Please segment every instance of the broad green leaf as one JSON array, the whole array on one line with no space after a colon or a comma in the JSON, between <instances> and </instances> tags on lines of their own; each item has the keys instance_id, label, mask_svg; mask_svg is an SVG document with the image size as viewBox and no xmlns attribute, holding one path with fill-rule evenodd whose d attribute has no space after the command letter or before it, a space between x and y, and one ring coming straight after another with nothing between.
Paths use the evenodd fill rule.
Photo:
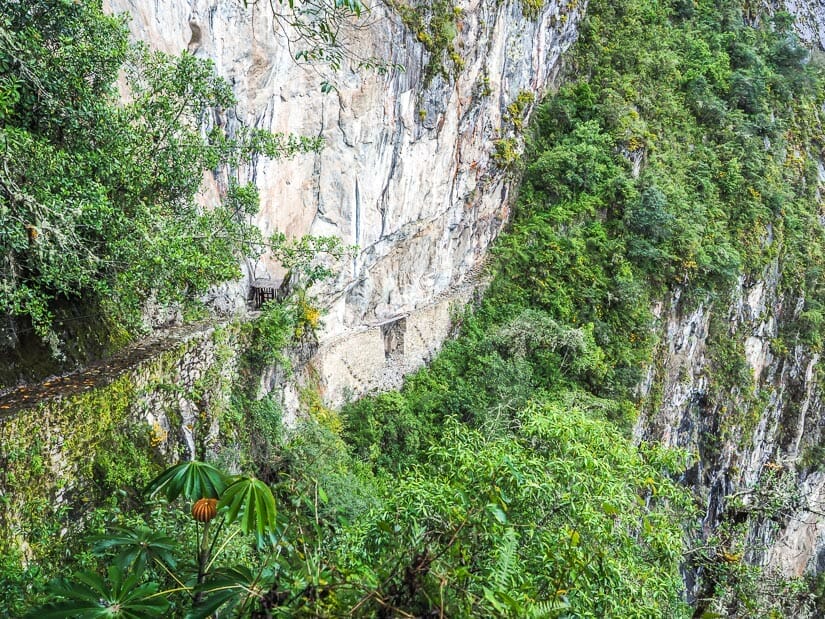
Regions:
<instances>
[{"instance_id":1,"label":"broad green leaf","mask_svg":"<svg viewBox=\"0 0 825 619\"><path fill-rule=\"evenodd\" d=\"M141 572L152 559L158 559L171 568L175 568L176 562L173 554L177 547L177 542L173 538L154 531L146 527L137 527L133 529L120 528L107 535L103 535L92 538L94 542L93 553L100 555L110 551L117 552L117 563L123 570L132 569Z\"/></svg>"},{"instance_id":2,"label":"broad green leaf","mask_svg":"<svg viewBox=\"0 0 825 619\"><path fill-rule=\"evenodd\" d=\"M226 479L224 473L211 465L197 461L191 461L178 464L166 470L148 484L144 492L151 496L162 491L170 502L180 496L192 501L202 498L219 498L226 485Z\"/></svg>"},{"instance_id":3,"label":"broad green leaf","mask_svg":"<svg viewBox=\"0 0 825 619\"><path fill-rule=\"evenodd\" d=\"M62 599L35 610L28 615L29 619L66 619L79 618L86 619L107 618L138 619L165 616L170 604L163 596L157 595L159 587L157 583L149 582L138 584L143 572L135 571L127 575L118 566L111 566L108 570L106 580L92 572L79 572L74 575L74 581L61 580L54 583L51 591Z\"/></svg>"},{"instance_id":4,"label":"broad green leaf","mask_svg":"<svg viewBox=\"0 0 825 619\"><path fill-rule=\"evenodd\" d=\"M264 483L256 479L244 477L235 480L226 488L219 500L218 509L226 509L226 517L229 522L238 522L244 533L254 533L260 542L266 537L274 534L276 525L275 520L277 512L275 502L271 489Z\"/></svg>"},{"instance_id":5,"label":"broad green leaf","mask_svg":"<svg viewBox=\"0 0 825 619\"><path fill-rule=\"evenodd\" d=\"M494 516L499 523L503 524L507 524L507 517L504 511L496 504L491 503L486 506L489 512Z\"/></svg>"}]
</instances>

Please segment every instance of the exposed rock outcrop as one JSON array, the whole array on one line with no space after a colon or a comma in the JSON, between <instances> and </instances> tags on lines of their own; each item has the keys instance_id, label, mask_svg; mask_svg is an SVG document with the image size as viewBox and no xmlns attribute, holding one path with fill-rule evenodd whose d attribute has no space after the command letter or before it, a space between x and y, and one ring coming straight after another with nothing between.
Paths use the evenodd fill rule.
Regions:
<instances>
[{"instance_id":1,"label":"exposed rock outcrop","mask_svg":"<svg viewBox=\"0 0 825 619\"><path fill-rule=\"evenodd\" d=\"M334 75L338 90L323 95L318 67L300 65L293 59L302 42L288 43L268 3L242 3L229 0L108 0L108 10L130 14L133 36L169 53L188 51L214 60L219 74L231 81L239 102L235 109L219 111L217 121L231 127L235 122L276 131L326 138L322 153L289 161L258 160L240 173L259 186L263 205L256 221L264 233L335 235L359 248L355 257L323 298L329 309L322 341L341 342L347 335L415 313L456 288L477 267L507 218L511 187L510 175L495 163L493 142L511 132L505 110L523 90L541 96L557 73L562 52L572 43L586 3L548 2L535 16L525 17L521 2L489 0L462 0L457 5L455 49L464 60L464 68L453 77L428 73L429 52L392 10L377 2L366 19L346 33L349 50L358 57L376 57L405 68L385 75L346 66ZM341 359L330 359L331 381L359 394L361 381L344 381L336 369ZM366 362L379 372L367 383L372 384L384 371L383 343L374 342L382 357ZM437 326L433 339L424 334L428 349L437 346L445 330ZM249 276L261 275L273 266L263 263ZM330 400L340 399L342 390L337 387Z\"/></svg>"},{"instance_id":2,"label":"exposed rock outcrop","mask_svg":"<svg viewBox=\"0 0 825 619\"><path fill-rule=\"evenodd\" d=\"M655 358L640 389L646 408L636 428L636 438L658 441L693 452L698 460L687 479L704 498L703 534L713 536L721 520L746 522L745 560L787 577L825 570L825 476L818 447L825 438L825 402L822 395L820 354L805 345L783 346L783 336L792 332L806 301L788 292L782 284L782 259L775 259L756 277L740 277L729 298L684 301L682 289L654 309L661 339ZM820 0L788 0L762 3L762 11L772 14L784 9L795 16L799 38L814 49L825 50L825 4ZM689 577L689 587L697 584Z\"/></svg>"},{"instance_id":3,"label":"exposed rock outcrop","mask_svg":"<svg viewBox=\"0 0 825 619\"><path fill-rule=\"evenodd\" d=\"M801 40L810 46L825 49L825 0L767 0L763 5L763 9L770 13L774 13L778 10L783 10L793 15L796 21L795 28Z\"/></svg>"},{"instance_id":4,"label":"exposed rock outcrop","mask_svg":"<svg viewBox=\"0 0 825 619\"><path fill-rule=\"evenodd\" d=\"M347 68L337 74L337 91L322 95L318 71L295 63L295 51L277 31L269 4L248 6L228 0L108 0L110 10L130 13L133 36L174 54L185 49L215 61L219 73L231 81L240 102L235 109L218 112L216 119L230 128L236 123L325 138L327 147L319 155L288 161L258 161L240 173L259 184L263 205L257 223L265 233L337 235L360 250L324 297L329 308L315 372L330 402L397 383L402 374L425 362L450 330L449 300L478 264L505 221L512 187L506 171L495 164L494 141L509 134L505 108L523 91L541 94L554 80L562 53L572 42L586 3L548 2L535 18L525 18L520 2L461 0L455 46L467 63L457 76L428 78L429 55L422 44L385 5L376 5L363 28L348 33L353 52L403 65L406 70L383 75ZM816 565L825 545L825 474L799 468L799 456L820 441L825 414L817 373L819 356L800 346L785 351L778 347L780 326L800 313L799 299L782 296L779 263L772 263L758 279L741 278L730 300L684 302L680 290L656 309L663 342L640 390L648 405L636 435L687 448L700 456L691 480L705 491L705 529L710 534L736 494L745 510L751 494L772 470L796 476L800 500L787 508L795 511L779 523L753 519L749 536L765 548L747 558L794 575ZM825 46L825 4L824 0L762 2L762 10L785 9L797 16L799 36L810 45ZM738 370L745 382L725 385L713 380L721 361L710 353L709 339L728 338L745 364ZM261 264L250 276L261 275L273 265ZM466 288L455 300L468 299Z\"/></svg>"},{"instance_id":5,"label":"exposed rock outcrop","mask_svg":"<svg viewBox=\"0 0 825 619\"><path fill-rule=\"evenodd\" d=\"M825 544L825 520L821 515L825 480L820 473L811 474L798 464L803 453L820 442L825 418L825 410L816 371L821 356L800 345L783 351L779 326L796 318L802 305L782 295L777 264L773 263L757 281L740 278L730 301L696 302L688 309L678 290L666 304L655 308L663 337L656 359L640 389L649 407L636 429L638 438L660 441L669 446L685 448L696 455L698 461L689 474L691 484L702 492L705 502L704 531L712 535L721 518L735 509L743 515L753 512L750 535L751 561L781 569L786 576L801 575L815 561L819 549ZM798 475L798 490L774 497L787 503L777 507L778 514L757 513L763 506L755 504L759 486L778 475ZM736 507L729 498L736 494Z\"/></svg>"}]
</instances>

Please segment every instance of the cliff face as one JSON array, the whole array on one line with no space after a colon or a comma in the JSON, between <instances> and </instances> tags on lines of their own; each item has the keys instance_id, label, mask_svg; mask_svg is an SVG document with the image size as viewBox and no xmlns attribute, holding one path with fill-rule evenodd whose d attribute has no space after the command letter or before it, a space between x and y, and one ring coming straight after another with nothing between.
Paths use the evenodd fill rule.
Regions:
<instances>
[{"instance_id":1,"label":"cliff face","mask_svg":"<svg viewBox=\"0 0 825 619\"><path fill-rule=\"evenodd\" d=\"M226 0L108 0L108 10L129 13L134 37L172 54L186 50L215 60L218 72L232 83L239 102L236 108L216 113L216 121L231 128L235 123L309 136L324 136L326 146L320 154L291 161L258 161L241 172L242 180L255 179L261 193L262 207L256 222L265 233L334 235L359 248L355 257L322 298L329 309L322 341L343 342L356 333L365 356L358 378L340 367L344 350L319 355L320 374L328 386L328 399L338 401L346 388L357 394L377 385L396 383L402 370L420 365L449 329L449 303L444 301L483 259L486 249L506 219L511 186L509 175L494 162L494 141L513 132L505 111L522 91L541 96L557 73L561 53L573 42L586 3L549 2L535 17L524 17L522 3L475 0L456 2L454 48L465 62L455 76L431 75L432 56L392 10L377 2L367 18L350 25L345 42L353 56L378 58L405 68L385 75L348 66L332 75L338 90L324 95L320 89L324 66L301 66L293 59L303 43L289 43L268 2L243 4ZM386 342L380 327L421 311L429 312L411 347ZM265 275L274 264L247 265L251 277ZM243 303L237 295L229 303Z\"/></svg>"},{"instance_id":2,"label":"cliff face","mask_svg":"<svg viewBox=\"0 0 825 619\"><path fill-rule=\"evenodd\" d=\"M241 172L243 179L254 179L261 190L262 208L257 223L265 233L336 235L360 249L323 297L330 307L313 374L329 401L396 384L403 374L426 361L450 331L451 303L469 299L471 276L506 219L511 186L507 173L496 164L494 141L513 132L505 111L523 90L540 95L554 79L562 52L572 43L586 3L549 2L536 18L525 18L520 3L473 0L459 2L455 46L466 63L455 77L429 76L430 54L393 12L377 4L363 26L349 33L351 49L360 57L378 57L406 68L386 75L347 68L336 74L337 91L323 95L318 71L294 62L295 50L277 30L269 5L244 7L228 0L109 0L110 10L129 12L134 36L173 54L185 49L214 60L221 75L232 81L240 104L215 116L230 127L235 123L326 138L326 148L318 155L287 162L261 160ZM825 411L818 378L819 354L799 345L785 350L780 344L782 328L798 318L805 300L782 290L782 263L776 260L759 277L741 278L729 298L685 301L680 290L655 309L662 340L640 392L646 404L636 436L686 448L698 455L698 463L689 473L690 481L705 494L705 531L710 537L722 519L745 519L752 552L749 561L778 568L786 575L797 575L820 562L825 546L825 474L799 462L820 443ZM812 45L825 45L825 6L821 0L764 4L766 11L784 8L797 16L799 36ZM782 486L782 504L769 514L760 503L765 491ZM725 362L735 364L739 383L719 381ZM274 265L260 264L247 275L262 276Z\"/></svg>"},{"instance_id":3,"label":"cliff face","mask_svg":"<svg viewBox=\"0 0 825 619\"><path fill-rule=\"evenodd\" d=\"M819 379L820 355L799 344L786 351L780 344L780 328L799 317L804 300L781 293L779 265L775 261L759 279L740 279L729 300L682 303L680 290L655 310L663 340L640 391L649 408L636 427L637 437L687 449L697 456L697 463L687 474L689 483L699 490L704 502L703 530L707 537L715 534L721 521L747 521L747 547L751 548L747 561L777 569L785 576L799 576L815 566L825 542L825 520L821 514L825 488L825 475L814 470L818 464L805 457L822 441L825 410ZM733 374L739 379L730 382L719 378L738 365ZM732 353L725 358L721 351L724 346ZM766 500L776 501L769 507Z\"/></svg>"},{"instance_id":4,"label":"cliff face","mask_svg":"<svg viewBox=\"0 0 825 619\"><path fill-rule=\"evenodd\" d=\"M783 10L793 15L796 21L795 28L800 39L810 46L815 47L825 48L825 2L821 0L784 0L780 2L770 0L764 3L764 9L771 13L777 10Z\"/></svg>"},{"instance_id":5,"label":"cliff face","mask_svg":"<svg viewBox=\"0 0 825 619\"><path fill-rule=\"evenodd\" d=\"M825 480L822 444L825 440L825 403L822 392L822 364L819 349L804 345L784 346L783 337L796 333L806 303L805 295L794 291L783 283L782 251L758 276L741 277L728 297L684 300L685 291L677 290L654 309L661 341L640 392L645 408L636 428L636 439L660 441L669 446L685 448L697 456L697 463L687 474L687 480L703 496L703 533L708 538L719 534L721 523L740 525L744 534L745 561L789 577L825 571ZM763 3L761 16L784 10L795 16L798 36L815 51L825 49L825 4L819 0L788 1ZM825 181L820 153L796 153L796 157L814 159L820 172L817 196L821 196ZM769 230L765 245L775 242Z\"/></svg>"}]
</instances>

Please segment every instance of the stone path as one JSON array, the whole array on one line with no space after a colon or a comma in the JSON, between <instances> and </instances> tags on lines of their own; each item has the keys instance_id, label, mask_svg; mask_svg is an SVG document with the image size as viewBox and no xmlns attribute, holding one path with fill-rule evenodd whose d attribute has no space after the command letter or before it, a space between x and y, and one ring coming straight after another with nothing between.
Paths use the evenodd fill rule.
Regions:
<instances>
[{"instance_id":1,"label":"stone path","mask_svg":"<svg viewBox=\"0 0 825 619\"><path fill-rule=\"evenodd\" d=\"M38 383L25 384L0 391L0 423L22 410L29 409L42 402L70 396L110 384L125 372L158 355L169 348L222 324L211 321L202 321L163 330L130 345L107 359L96 362L82 369L59 375L52 376Z\"/></svg>"},{"instance_id":2,"label":"stone path","mask_svg":"<svg viewBox=\"0 0 825 619\"><path fill-rule=\"evenodd\" d=\"M111 357L91 364L85 368L60 375L52 376L42 381L0 390L0 423L22 410L30 409L42 402L70 396L110 384L125 372L158 355L172 346L226 323L208 320L159 331L144 339L137 341ZM462 282L456 288L445 291L417 310L435 305L448 296L457 296L468 287L474 289L485 285L487 277L485 269L486 261L480 261L465 276ZM332 346L339 340L345 340L353 335L352 330L322 342L323 346ZM260 313L251 311L245 318L253 319Z\"/></svg>"}]
</instances>

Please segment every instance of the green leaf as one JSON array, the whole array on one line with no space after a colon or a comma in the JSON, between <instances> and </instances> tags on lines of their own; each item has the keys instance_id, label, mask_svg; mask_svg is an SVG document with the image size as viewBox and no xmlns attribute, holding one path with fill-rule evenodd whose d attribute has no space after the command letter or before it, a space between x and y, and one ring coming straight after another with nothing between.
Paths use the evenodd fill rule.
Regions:
<instances>
[{"instance_id":1,"label":"green leaf","mask_svg":"<svg viewBox=\"0 0 825 619\"><path fill-rule=\"evenodd\" d=\"M496 504L491 503L486 506L488 510L496 519L499 523L503 524L507 524L507 517L504 511Z\"/></svg>"},{"instance_id":2,"label":"green leaf","mask_svg":"<svg viewBox=\"0 0 825 619\"><path fill-rule=\"evenodd\" d=\"M483 590L484 594L484 598L491 604L496 611L502 615L507 614L507 610L505 606L498 600L496 595L493 591L486 587L484 587Z\"/></svg>"},{"instance_id":3,"label":"green leaf","mask_svg":"<svg viewBox=\"0 0 825 619\"><path fill-rule=\"evenodd\" d=\"M27 616L31 619L109 618L136 619L164 616L169 608L169 602L162 596L156 595L159 587L157 583L149 582L138 584L143 573L137 570L127 575L118 566L111 566L108 570L107 580L92 572L79 572L74 575L76 582L60 580L53 584L52 592L63 599L46 605L33 611Z\"/></svg>"},{"instance_id":4,"label":"green leaf","mask_svg":"<svg viewBox=\"0 0 825 619\"><path fill-rule=\"evenodd\" d=\"M231 483L225 490L220 498L218 508L226 510L228 522L239 522L244 533L254 533L260 544L267 537L271 537L276 528L275 518L277 513L275 501L270 488L264 483L257 479L242 477Z\"/></svg>"},{"instance_id":5,"label":"green leaf","mask_svg":"<svg viewBox=\"0 0 825 619\"><path fill-rule=\"evenodd\" d=\"M195 589L196 593L204 594L200 602L195 605L186 615L186 619L205 619L212 616L225 605L230 604L230 609L238 603L245 604L249 597L257 598L271 588L275 580L275 573L273 569L267 568L253 571L244 566L236 566L231 568L220 568L214 571L207 581Z\"/></svg>"},{"instance_id":6,"label":"green leaf","mask_svg":"<svg viewBox=\"0 0 825 619\"><path fill-rule=\"evenodd\" d=\"M144 492L151 496L162 491L170 502L182 495L185 499L194 501L203 498L219 498L226 487L226 478L223 472L208 464L197 461L191 461L176 465L166 470L148 484Z\"/></svg>"},{"instance_id":7,"label":"green leaf","mask_svg":"<svg viewBox=\"0 0 825 619\"><path fill-rule=\"evenodd\" d=\"M118 566L125 570L132 569L136 571L141 571L154 559L161 561L167 566L174 569L177 563L173 555L178 543L172 538L156 532L146 527L137 527L133 529L118 528L110 534L93 537L93 553L100 555L113 550L118 553L116 559Z\"/></svg>"}]
</instances>

